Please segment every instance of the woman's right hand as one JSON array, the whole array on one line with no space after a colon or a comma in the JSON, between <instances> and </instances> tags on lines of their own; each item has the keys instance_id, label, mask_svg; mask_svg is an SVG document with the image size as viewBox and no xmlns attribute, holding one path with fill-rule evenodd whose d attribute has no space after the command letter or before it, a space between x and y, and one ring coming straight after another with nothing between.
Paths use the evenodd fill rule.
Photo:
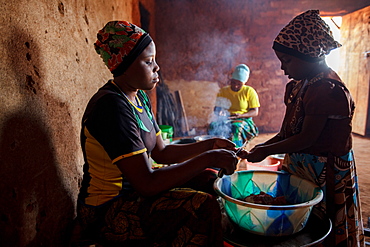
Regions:
<instances>
[{"instance_id":1,"label":"woman's right hand","mask_svg":"<svg viewBox=\"0 0 370 247\"><path fill-rule=\"evenodd\" d=\"M234 151L232 151L224 149L214 149L206 152L205 155L209 155L211 159L211 160L210 164L206 165L209 167L213 167L220 168L224 170L224 174L228 175L233 174L236 169L239 160Z\"/></svg>"}]
</instances>

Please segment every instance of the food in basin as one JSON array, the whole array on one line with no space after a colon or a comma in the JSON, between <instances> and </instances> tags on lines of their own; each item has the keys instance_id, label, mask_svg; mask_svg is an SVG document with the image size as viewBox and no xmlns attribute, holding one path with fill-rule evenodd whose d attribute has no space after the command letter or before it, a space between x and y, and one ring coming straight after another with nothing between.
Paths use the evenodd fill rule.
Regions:
<instances>
[{"instance_id":1,"label":"food in basin","mask_svg":"<svg viewBox=\"0 0 370 247\"><path fill-rule=\"evenodd\" d=\"M271 171L237 171L234 174L217 179L214 184L214 188L216 192L220 196L227 215L234 224L242 229L255 234L267 236L287 236L298 232L304 228L314 205L318 204L323 199L323 193L319 186L311 182L285 172ZM260 194L262 192L270 195L273 197L284 197L288 204L286 205L267 205L248 202L244 200L247 196Z\"/></svg>"}]
</instances>

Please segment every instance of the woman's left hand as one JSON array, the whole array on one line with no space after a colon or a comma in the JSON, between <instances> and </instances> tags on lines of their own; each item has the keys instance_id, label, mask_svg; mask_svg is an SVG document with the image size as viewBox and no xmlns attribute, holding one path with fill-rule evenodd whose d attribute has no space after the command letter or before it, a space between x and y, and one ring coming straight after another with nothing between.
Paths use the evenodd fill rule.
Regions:
<instances>
[{"instance_id":1,"label":"woman's left hand","mask_svg":"<svg viewBox=\"0 0 370 247\"><path fill-rule=\"evenodd\" d=\"M229 119L235 119L240 118L243 116L240 114L233 114L231 115L230 115Z\"/></svg>"},{"instance_id":2,"label":"woman's left hand","mask_svg":"<svg viewBox=\"0 0 370 247\"><path fill-rule=\"evenodd\" d=\"M237 152L237 156L242 159L246 159L248 157L249 153L249 151L248 151L244 149L243 149L239 151L239 147L236 152Z\"/></svg>"}]
</instances>

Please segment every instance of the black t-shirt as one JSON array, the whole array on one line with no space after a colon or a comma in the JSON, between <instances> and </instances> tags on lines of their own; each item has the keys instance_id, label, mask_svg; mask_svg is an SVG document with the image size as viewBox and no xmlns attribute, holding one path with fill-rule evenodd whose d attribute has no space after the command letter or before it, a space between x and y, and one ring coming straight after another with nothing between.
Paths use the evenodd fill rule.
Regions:
<instances>
[{"instance_id":1,"label":"black t-shirt","mask_svg":"<svg viewBox=\"0 0 370 247\"><path fill-rule=\"evenodd\" d=\"M147 96L143 91L139 90L136 98L137 104L132 103L110 80L92 97L88 104L83 117L81 136L81 144L85 160L84 169L84 176L79 198L85 203L89 205L96 206L100 205L112 199L117 196L124 190L131 189L130 185L125 180L124 176L114 163L122 159L145 152L149 155L156 144L156 136L160 134L160 130L155 120L151 109L151 105Z\"/></svg>"}]
</instances>

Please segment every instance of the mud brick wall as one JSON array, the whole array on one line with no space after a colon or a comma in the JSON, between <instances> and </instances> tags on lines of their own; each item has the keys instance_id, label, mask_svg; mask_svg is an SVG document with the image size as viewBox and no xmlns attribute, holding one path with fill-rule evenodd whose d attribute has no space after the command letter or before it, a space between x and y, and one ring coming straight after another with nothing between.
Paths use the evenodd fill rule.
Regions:
<instances>
[{"instance_id":1,"label":"mud brick wall","mask_svg":"<svg viewBox=\"0 0 370 247\"><path fill-rule=\"evenodd\" d=\"M282 0L264 1L219 0L211 1L201 0L197 1L187 0L176 1L170 0L158 0L156 4L156 27L158 54L158 61L162 69L163 77L171 91L180 90L183 96L184 106L188 119L190 129L195 128L200 135L205 131L211 119L217 90L226 84L232 70L237 64L244 63L250 67L251 71L250 78L247 84L255 88L259 96L261 104L259 116L254 118L261 132L275 132L279 131L284 112L283 95L288 79L280 69L280 64L271 48L273 40L281 29L296 15L309 9L319 9L322 15L344 15L369 4L364 1L303 1Z\"/></svg>"}]
</instances>

